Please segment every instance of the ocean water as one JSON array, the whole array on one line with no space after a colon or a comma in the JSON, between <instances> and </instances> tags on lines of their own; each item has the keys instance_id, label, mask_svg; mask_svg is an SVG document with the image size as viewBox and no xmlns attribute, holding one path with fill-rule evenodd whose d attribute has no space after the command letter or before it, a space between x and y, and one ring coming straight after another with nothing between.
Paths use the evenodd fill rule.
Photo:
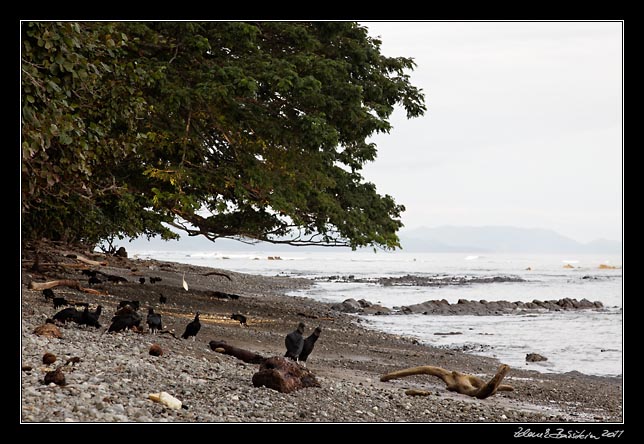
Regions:
<instances>
[{"instance_id":1,"label":"ocean water","mask_svg":"<svg viewBox=\"0 0 644 444\"><path fill-rule=\"evenodd\" d=\"M305 251L293 253L262 251L255 252L130 250L130 257L158 259L226 269L246 273L313 278L316 282L311 289L292 291L290 295L305 296L324 302L340 302L348 298L363 299L391 308L443 298L453 304L460 299L524 301L570 298L603 302L605 309L601 311L587 310L518 315L488 316L441 316L421 315L357 316L365 327L415 338L422 343L494 357L511 366L546 372L578 371L585 374L612 376L623 374L623 282L621 257L609 255L530 255L438 253ZM406 275L426 277L515 276L523 278L526 282L489 283L438 287L416 286L383 286L374 281L381 277L394 277ZM538 353L547 357L547 361L527 364L524 357L529 353ZM362 282L346 282L349 276ZM617 268L600 268L601 264Z\"/></svg>"}]
</instances>

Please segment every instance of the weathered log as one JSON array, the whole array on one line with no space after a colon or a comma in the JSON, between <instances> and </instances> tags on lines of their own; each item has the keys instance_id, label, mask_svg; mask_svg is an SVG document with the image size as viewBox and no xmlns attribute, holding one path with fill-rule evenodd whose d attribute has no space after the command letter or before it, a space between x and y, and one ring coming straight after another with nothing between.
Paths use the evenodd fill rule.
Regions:
<instances>
[{"instance_id":1,"label":"weathered log","mask_svg":"<svg viewBox=\"0 0 644 444\"><path fill-rule=\"evenodd\" d=\"M220 276L225 277L230 281L232 281L232 277L227 274L220 272L212 271L204 274L202 275L205 276L217 275Z\"/></svg>"},{"instance_id":2,"label":"weathered log","mask_svg":"<svg viewBox=\"0 0 644 444\"><path fill-rule=\"evenodd\" d=\"M108 265L107 261L97 261L89 259L86 257L76 253L68 252L62 252L63 255L68 257L72 257L77 260L93 266L104 266Z\"/></svg>"},{"instance_id":3,"label":"weathered log","mask_svg":"<svg viewBox=\"0 0 644 444\"><path fill-rule=\"evenodd\" d=\"M281 393L289 393L303 388L316 387L321 387L315 376L311 371L284 357L277 356L265 359L260 365L259 371L253 375L252 382L255 387L265 386Z\"/></svg>"},{"instance_id":4,"label":"weathered log","mask_svg":"<svg viewBox=\"0 0 644 444\"><path fill-rule=\"evenodd\" d=\"M438 377L447 385L447 390L482 399L486 398L493 395L498 391L514 391L512 386L500 384L510 369L508 365L502 364L493 378L487 382L476 376L432 366L422 366L404 369L383 375L380 380L384 382L390 380L414 375L425 374Z\"/></svg>"},{"instance_id":5,"label":"weathered log","mask_svg":"<svg viewBox=\"0 0 644 444\"><path fill-rule=\"evenodd\" d=\"M81 287L79 281L73 280L63 279L65 280L56 280L40 283L32 281L29 283L28 288L32 290L43 290L52 288L60 286L66 286L86 293L98 295L108 295L108 292L94 289Z\"/></svg>"},{"instance_id":6,"label":"weathered log","mask_svg":"<svg viewBox=\"0 0 644 444\"><path fill-rule=\"evenodd\" d=\"M213 351L217 351L224 354L229 355L248 363L255 364L261 364L266 358L256 353L246 350L238 348L228 344L223 341L217 341L213 340L208 344ZM224 351L216 350L220 349Z\"/></svg>"}]
</instances>

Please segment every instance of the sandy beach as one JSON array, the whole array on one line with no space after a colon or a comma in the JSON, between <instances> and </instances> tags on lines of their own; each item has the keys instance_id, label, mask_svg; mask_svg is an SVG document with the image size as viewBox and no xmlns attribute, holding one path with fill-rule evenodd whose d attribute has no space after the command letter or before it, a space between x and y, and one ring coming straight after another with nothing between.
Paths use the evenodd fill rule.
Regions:
<instances>
[{"instance_id":1,"label":"sandy beach","mask_svg":"<svg viewBox=\"0 0 644 444\"><path fill-rule=\"evenodd\" d=\"M410 338L385 334L363 328L356 316L332 310L329 305L303 297L284 296L286 291L312 285L307 279L257 276L175 263L107 256L78 250L72 252L108 264L96 267L66 255L72 249L52 246L40 247L37 267L33 267L35 256L29 246L22 251L21 358L21 422L346 422L491 423L623 423L623 378L596 377L578 373L546 374L523 368L512 368L504 381L515 389L482 400L447 391L441 379L428 376L416 376L381 383L382 374L412 366L431 365L491 379L501 363L494 359L426 346ZM319 379L321 387L304 389L288 394L253 386L250 380L259 367L209 349L210 340L217 340L267 356L284 356L284 336L295 328L300 321L306 324L305 336L319 325L323 331L306 365ZM59 327L63 338L48 338L34 334L34 329L58 312L39 290L29 290L29 283L65 279L79 280L82 287L89 287L82 269L92 269L128 280L122 283L104 282L91 287L106 294L91 294L62 285L53 289L57 297L103 307L100 329L68 323ZM169 334L150 334L145 326L144 332L106 333L120 300L139 300L144 324L149 305L162 315L164 328L178 336L199 311L202 327L194 341L178 339ZM43 384L44 375L74 356L81 362L62 366L67 385ZM168 392L188 407L176 410L147 399L150 393ZM406 389L419 389L431 392L429 396L406 396ZM247 328L229 317L239 312L248 318ZM164 354L158 357L148 354L152 343L160 346ZM45 366L42 359L45 353L55 354L56 362ZM217 297L217 292L239 295L237 299ZM165 304L158 303L161 293L168 299ZM185 275L188 291L181 284ZM150 284L149 277L162 278Z\"/></svg>"}]
</instances>

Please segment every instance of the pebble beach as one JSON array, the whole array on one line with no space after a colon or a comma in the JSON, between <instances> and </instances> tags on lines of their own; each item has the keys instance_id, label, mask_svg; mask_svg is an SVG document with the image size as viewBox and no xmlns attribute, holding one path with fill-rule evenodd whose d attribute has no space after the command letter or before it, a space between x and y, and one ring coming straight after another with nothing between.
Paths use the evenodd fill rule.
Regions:
<instances>
[{"instance_id":1,"label":"pebble beach","mask_svg":"<svg viewBox=\"0 0 644 444\"><path fill-rule=\"evenodd\" d=\"M501 392L482 400L447 391L441 379L420 375L381 383L381 375L408 367L433 365L490 379L502 363L494 359L424 345L411 338L383 333L363 328L357 316L333 310L330 305L304 297L285 296L286 291L311 286L307 279L258 276L177 263L123 258L76 250L81 255L105 263L100 266L89 266L63 249L52 246L39 249L38 267L34 267L35 250L24 248L21 281L21 340L20 399L22 423L64 422L81 423L147 422L212 423L516 423L623 423L623 377L597 377L574 372L559 374L538 372L527 367L511 369L503 382L514 386L513 392ZM284 356L284 337L300 322L305 322L307 335L318 325L323 331L307 364L322 386L284 394L265 387L254 387L251 380L259 366L210 350L209 341L217 340L267 356ZM104 282L92 287L102 294L91 294L69 287L53 287L57 297L103 307L100 329L71 323L59 326L62 338L35 335L34 330L57 312L39 290L29 290L29 283L65 279L77 280L85 288L87 280L80 270L89 268L127 280L123 283ZM144 321L149 305L162 316L165 335L131 331L106 333L120 300L139 300ZM194 341L180 339L181 332L199 311L202 327ZM173 409L150 399L150 394L165 392L181 401L183 408ZM60 366L66 384L44 383L44 375ZM242 313L249 319L246 327L230 318L232 313ZM410 389L424 390L429 396L411 396L404 393ZM153 356L148 352L154 343L162 349L162 356ZM43 364L44 353L54 354L56 362ZM238 295L235 299L218 297L221 293ZM161 293L168 299L165 304L158 303ZM162 278L152 285L150 276ZM73 357L77 362L64 364Z\"/></svg>"}]
</instances>

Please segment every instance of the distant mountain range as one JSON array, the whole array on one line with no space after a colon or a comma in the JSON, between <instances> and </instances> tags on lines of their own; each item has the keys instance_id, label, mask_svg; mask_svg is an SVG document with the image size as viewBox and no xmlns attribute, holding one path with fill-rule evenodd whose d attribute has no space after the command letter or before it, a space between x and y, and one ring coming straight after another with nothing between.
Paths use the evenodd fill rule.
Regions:
<instances>
[{"instance_id":1,"label":"distant mountain range","mask_svg":"<svg viewBox=\"0 0 644 444\"><path fill-rule=\"evenodd\" d=\"M523 228L504 226L482 226L478 227L456 226L444 226L432 228L423 227L411 230L407 230L400 233L401 244L405 252L487 252L510 253L590 253L621 254L622 250L621 242L609 240L597 240L587 243L581 243L559 234L552 230L531 228Z\"/></svg>"},{"instance_id":2,"label":"distant mountain range","mask_svg":"<svg viewBox=\"0 0 644 444\"><path fill-rule=\"evenodd\" d=\"M477 253L481 252L516 253L589 253L622 254L622 242L610 240L597 240L587 243L581 243L550 230L542 229L501 226L482 226L478 227L456 226L444 226L432 228L423 227L410 230L402 230L399 235L404 252L466 252ZM155 238L149 242L145 239L136 239L132 243L124 245L126 249L175 250L268 251L290 252L303 251L320 251L321 247L296 247L263 243L251 245L228 239L219 239L214 244L201 236L195 237L182 236L181 241L163 241ZM347 247L338 250L348 250Z\"/></svg>"}]
</instances>

